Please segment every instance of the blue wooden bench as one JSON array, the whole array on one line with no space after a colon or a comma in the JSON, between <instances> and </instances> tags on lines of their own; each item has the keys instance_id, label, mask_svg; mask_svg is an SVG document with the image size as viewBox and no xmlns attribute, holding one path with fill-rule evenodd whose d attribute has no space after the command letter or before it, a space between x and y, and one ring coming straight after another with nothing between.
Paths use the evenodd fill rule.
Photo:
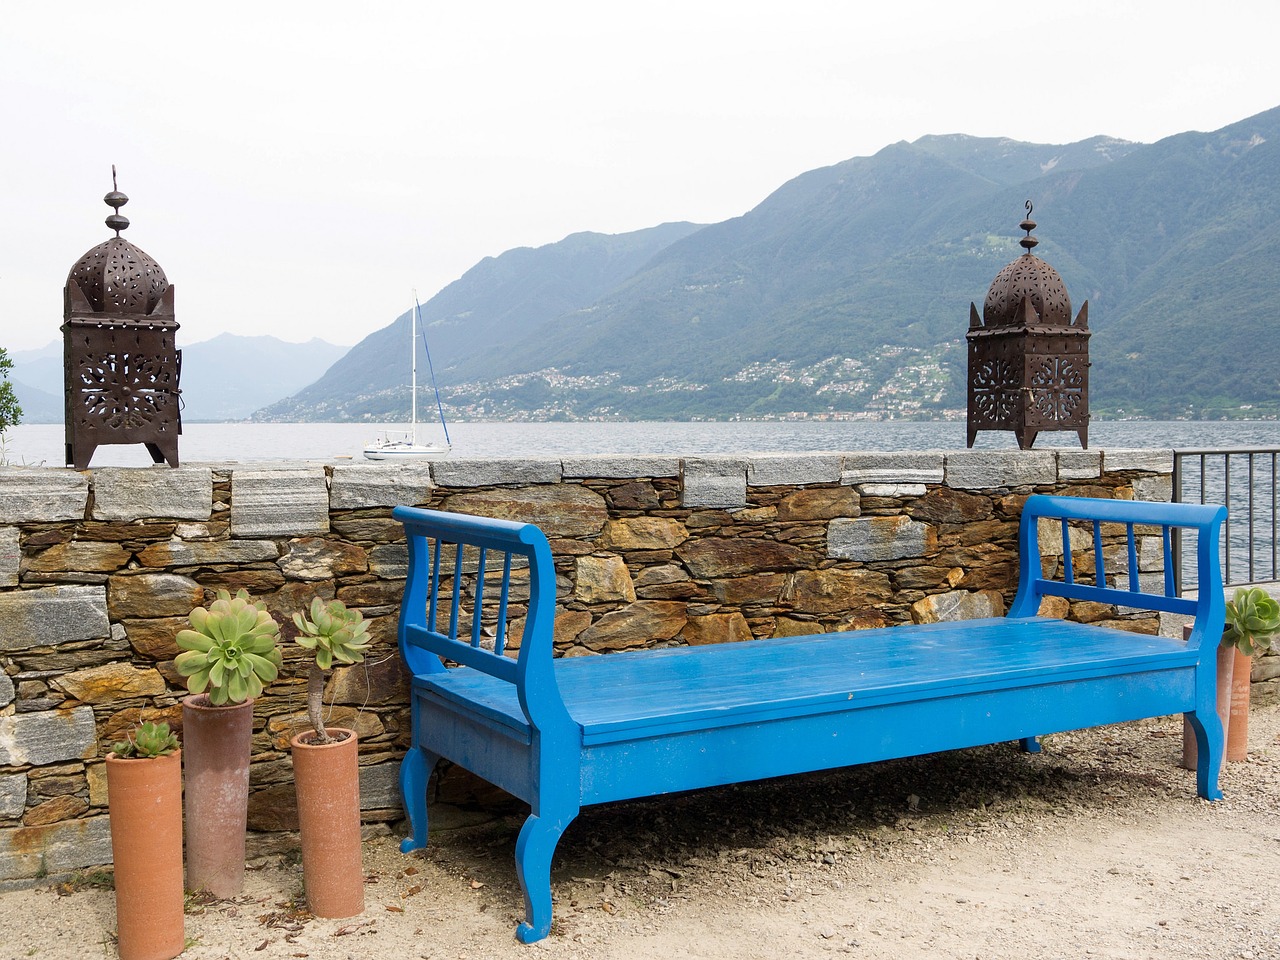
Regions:
<instances>
[{"instance_id":1,"label":"blue wooden bench","mask_svg":"<svg viewBox=\"0 0 1280 960\"><path fill-rule=\"evenodd\" d=\"M1027 499L1020 524L1020 586L1006 617L553 660L556 577L548 541L534 525L403 507L393 511L408 533L409 567L399 626L400 650L412 674L412 746L401 767L401 790L413 833L400 846L405 853L428 843L426 782L438 758L447 758L527 802L532 810L517 839L515 861L527 912L516 936L527 943L548 935L552 916L550 868L557 841L582 806L1011 740L1037 751L1036 735L1179 713L1188 715L1199 749L1197 792L1217 800L1223 733L1215 708L1215 652L1223 629L1224 601L1217 553L1224 507L1040 496ZM1181 614L1195 623L1187 641L1037 616L1045 595ZM1174 527L1195 530L1199 590L1195 601L1175 596L1170 543ZM1139 539L1149 534L1164 543L1164 574L1151 592L1138 576ZM1064 554L1053 580L1042 574L1039 520L1060 528ZM1128 573L1109 581L1102 558L1104 534L1122 553ZM1089 561L1072 555L1073 542L1095 557L1096 576L1077 577ZM518 637L508 632L511 609L527 614Z\"/></svg>"}]
</instances>

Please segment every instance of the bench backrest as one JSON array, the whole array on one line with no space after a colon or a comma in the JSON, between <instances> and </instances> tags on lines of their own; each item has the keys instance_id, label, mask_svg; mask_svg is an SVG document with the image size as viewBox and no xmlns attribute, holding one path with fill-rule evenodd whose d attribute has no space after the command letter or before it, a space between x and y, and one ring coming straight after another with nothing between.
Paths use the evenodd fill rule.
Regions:
<instances>
[{"instance_id":1,"label":"bench backrest","mask_svg":"<svg viewBox=\"0 0 1280 960\"><path fill-rule=\"evenodd\" d=\"M444 670L439 658L471 667L515 685L528 720L540 727L567 717L552 674L552 649L556 592L554 564L547 538L536 525L404 506L394 508L393 517L405 525L408 551L408 568L399 624L399 640L402 657L414 675ZM527 599L523 579L513 577L513 571L528 571ZM512 605L524 603L524 617L513 616ZM510 637L509 630L523 619L519 638Z\"/></svg>"},{"instance_id":2,"label":"bench backrest","mask_svg":"<svg viewBox=\"0 0 1280 960\"><path fill-rule=\"evenodd\" d=\"M1196 647L1209 640L1214 647L1221 639L1225 609L1219 554L1220 529L1228 513L1224 506L1033 495L1026 500L1021 517L1019 544L1020 564L1019 587L1008 616L1035 616L1045 595L1180 614L1196 620L1189 642ZM1174 527L1195 532L1198 592L1194 600L1177 595L1171 532ZM1046 576L1040 550L1041 519L1055 521L1061 536L1060 580ZM1163 557L1160 575L1140 576L1140 537L1157 537ZM1110 524L1123 527L1121 574L1108 577L1104 538L1115 530ZM1094 572L1089 583L1081 581L1073 554L1092 552Z\"/></svg>"}]
</instances>

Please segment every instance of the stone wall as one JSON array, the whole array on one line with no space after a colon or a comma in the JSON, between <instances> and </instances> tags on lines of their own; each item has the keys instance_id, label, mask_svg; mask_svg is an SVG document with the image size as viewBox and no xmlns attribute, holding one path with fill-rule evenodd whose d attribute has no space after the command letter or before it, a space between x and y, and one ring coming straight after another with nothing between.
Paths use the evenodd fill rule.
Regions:
<instances>
[{"instance_id":1,"label":"stone wall","mask_svg":"<svg viewBox=\"0 0 1280 960\"><path fill-rule=\"evenodd\" d=\"M332 722L357 728L361 738L361 795L366 823L398 821L397 765L409 741L405 685L393 636L406 559L401 528L389 518L392 505L406 503L539 522L551 540L559 577L558 649L567 656L674 643L699 644L1002 613L1017 583L1016 526L1021 502L1032 491L1168 500L1172 457L1168 451L1065 451L610 457L527 460L445 460L428 465L254 464L91 470L0 468L0 880L62 872L110 860L102 757L139 719L163 719L180 728L183 687L173 668L174 638L192 607L212 599L214 590L244 588L265 601L292 639L291 614L315 596L339 598L370 618L374 647L366 664L335 672L326 689ZM250 826L258 832L295 828L288 738L306 725L302 652L286 643L286 670L256 704ZM437 788L440 799L462 803L477 786L470 778L445 775ZM1076 613L1099 620L1119 616L1112 608Z\"/></svg>"}]
</instances>

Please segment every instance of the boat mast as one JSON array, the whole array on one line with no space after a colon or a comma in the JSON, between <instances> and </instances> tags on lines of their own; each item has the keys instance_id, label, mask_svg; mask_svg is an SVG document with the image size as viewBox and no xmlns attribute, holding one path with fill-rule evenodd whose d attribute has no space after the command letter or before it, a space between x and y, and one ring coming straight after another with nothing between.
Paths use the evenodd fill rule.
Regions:
<instances>
[{"instance_id":1,"label":"boat mast","mask_svg":"<svg viewBox=\"0 0 1280 960\"><path fill-rule=\"evenodd\" d=\"M411 445L416 445L416 345L417 337L416 330L418 306L416 287L413 292L415 304L414 310L411 316L411 432L410 440Z\"/></svg>"}]
</instances>

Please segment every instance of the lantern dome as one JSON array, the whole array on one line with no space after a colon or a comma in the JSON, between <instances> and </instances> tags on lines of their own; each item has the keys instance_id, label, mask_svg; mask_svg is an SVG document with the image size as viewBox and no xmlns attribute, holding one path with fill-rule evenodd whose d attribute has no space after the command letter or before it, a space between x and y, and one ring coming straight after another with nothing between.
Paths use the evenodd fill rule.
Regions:
<instances>
[{"instance_id":1,"label":"lantern dome","mask_svg":"<svg viewBox=\"0 0 1280 960\"><path fill-rule=\"evenodd\" d=\"M148 315L156 308L170 283L159 263L135 245L117 236L94 246L79 259L68 274L67 283L75 282L95 311L113 314Z\"/></svg>"}]
</instances>

